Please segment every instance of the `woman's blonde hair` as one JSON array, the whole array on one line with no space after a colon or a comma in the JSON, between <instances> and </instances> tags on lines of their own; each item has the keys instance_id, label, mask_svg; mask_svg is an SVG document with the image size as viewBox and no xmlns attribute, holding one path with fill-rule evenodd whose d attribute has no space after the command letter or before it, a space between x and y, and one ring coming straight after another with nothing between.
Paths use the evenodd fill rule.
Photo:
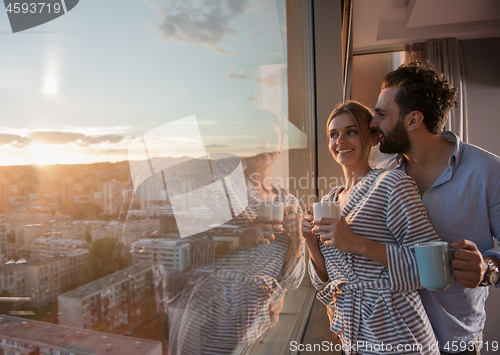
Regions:
<instances>
[{"instance_id":1,"label":"woman's blonde hair","mask_svg":"<svg viewBox=\"0 0 500 355\"><path fill-rule=\"evenodd\" d=\"M354 100L351 100L344 103L340 103L335 106L329 116L326 127L327 134L329 137L329 126L331 122L335 117L345 113L349 114L352 118L357 128L360 133L363 151L368 155L370 154L371 150L366 148L366 146L371 146L371 135L374 131L369 127L370 122L374 116L373 111L366 106Z\"/></svg>"}]
</instances>

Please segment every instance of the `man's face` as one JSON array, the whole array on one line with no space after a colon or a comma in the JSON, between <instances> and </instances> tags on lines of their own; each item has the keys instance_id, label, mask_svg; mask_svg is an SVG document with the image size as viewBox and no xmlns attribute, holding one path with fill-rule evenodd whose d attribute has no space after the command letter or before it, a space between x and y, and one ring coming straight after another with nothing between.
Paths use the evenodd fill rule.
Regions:
<instances>
[{"instance_id":1,"label":"man's face","mask_svg":"<svg viewBox=\"0 0 500 355\"><path fill-rule=\"evenodd\" d=\"M403 154L408 153L411 149L411 144L408 133L405 126L404 117L401 117L399 108L395 102L394 99L398 91L397 87L388 87L390 88L383 89L379 96L375 109L375 115L370 123L370 127L376 130L379 135L380 143L380 152L388 154L395 154L399 153Z\"/></svg>"}]
</instances>

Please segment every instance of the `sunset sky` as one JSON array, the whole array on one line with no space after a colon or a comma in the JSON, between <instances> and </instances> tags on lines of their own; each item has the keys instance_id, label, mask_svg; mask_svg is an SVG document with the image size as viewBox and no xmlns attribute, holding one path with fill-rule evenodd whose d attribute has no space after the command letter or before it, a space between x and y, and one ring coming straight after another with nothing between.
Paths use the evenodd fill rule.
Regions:
<instances>
[{"instance_id":1,"label":"sunset sky","mask_svg":"<svg viewBox=\"0 0 500 355\"><path fill-rule=\"evenodd\" d=\"M12 33L6 12L0 12L0 165L49 164L69 164L127 160L127 149L134 138L168 122L195 115L207 150L228 152L243 155L250 154L258 148L253 141L263 132L244 119L256 108L264 107L286 121L286 30L282 0L161 1L137 0L84 0L68 13L48 23L22 32Z\"/></svg>"}]
</instances>

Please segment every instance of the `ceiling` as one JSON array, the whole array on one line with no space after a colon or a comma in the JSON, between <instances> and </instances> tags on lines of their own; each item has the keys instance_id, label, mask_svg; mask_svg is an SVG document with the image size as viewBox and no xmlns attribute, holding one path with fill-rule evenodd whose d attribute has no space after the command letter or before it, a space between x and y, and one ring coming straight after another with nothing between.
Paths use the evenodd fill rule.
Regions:
<instances>
[{"instance_id":1,"label":"ceiling","mask_svg":"<svg viewBox=\"0 0 500 355\"><path fill-rule=\"evenodd\" d=\"M354 53L374 52L401 48L404 44L424 41L428 39L455 37L461 40L483 38L500 37L500 0L353 0L353 30L352 35Z\"/></svg>"}]
</instances>

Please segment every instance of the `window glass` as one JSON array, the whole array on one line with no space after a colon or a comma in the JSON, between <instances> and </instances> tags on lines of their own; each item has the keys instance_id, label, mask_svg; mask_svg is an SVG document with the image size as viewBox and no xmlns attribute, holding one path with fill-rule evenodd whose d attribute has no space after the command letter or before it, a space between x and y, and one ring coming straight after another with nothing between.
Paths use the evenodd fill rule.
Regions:
<instances>
[{"instance_id":1,"label":"window glass","mask_svg":"<svg viewBox=\"0 0 500 355\"><path fill-rule=\"evenodd\" d=\"M352 63L352 99L360 102L372 108L374 107L377 101L381 86L382 80L388 72L397 69L400 65L404 63L404 51L398 51L396 52L378 53L372 54L354 55Z\"/></svg>"},{"instance_id":2,"label":"window glass","mask_svg":"<svg viewBox=\"0 0 500 355\"><path fill-rule=\"evenodd\" d=\"M41 352L57 351L53 339L64 336L65 350L59 352L90 351L94 345L114 349L135 349L137 354L165 352L198 354L252 352L249 347L273 325L278 329L268 346L278 348L288 344L301 315L286 311L305 294L287 295L299 286L305 273L304 251L298 235L298 217L314 188L312 149L312 101L300 103L312 82L309 52L303 50L310 37L306 32L300 41L290 38L285 0L201 1L154 0L100 1L53 0L16 8L14 2L0 16L0 127L0 273L12 275L9 287L2 290L1 297L23 297L22 302L0 303L1 322L14 334L28 334L18 341L30 342L40 335ZM290 45L294 52L292 71L288 66ZM299 177L309 178L306 186L300 185ZM31 332L13 332L22 325ZM288 90L290 81L301 87ZM283 226L271 219L286 220ZM290 167L290 159L300 163Z\"/></svg>"},{"instance_id":3,"label":"window glass","mask_svg":"<svg viewBox=\"0 0 500 355\"><path fill-rule=\"evenodd\" d=\"M352 99L362 103L373 109L377 102L381 89L381 83L386 74L393 70L397 69L400 65L404 63L404 51L357 55L353 56L351 82L352 91L351 95ZM390 155L382 153L378 149L374 149L371 154L370 159L370 164L373 168L382 161L390 157Z\"/></svg>"}]
</instances>

